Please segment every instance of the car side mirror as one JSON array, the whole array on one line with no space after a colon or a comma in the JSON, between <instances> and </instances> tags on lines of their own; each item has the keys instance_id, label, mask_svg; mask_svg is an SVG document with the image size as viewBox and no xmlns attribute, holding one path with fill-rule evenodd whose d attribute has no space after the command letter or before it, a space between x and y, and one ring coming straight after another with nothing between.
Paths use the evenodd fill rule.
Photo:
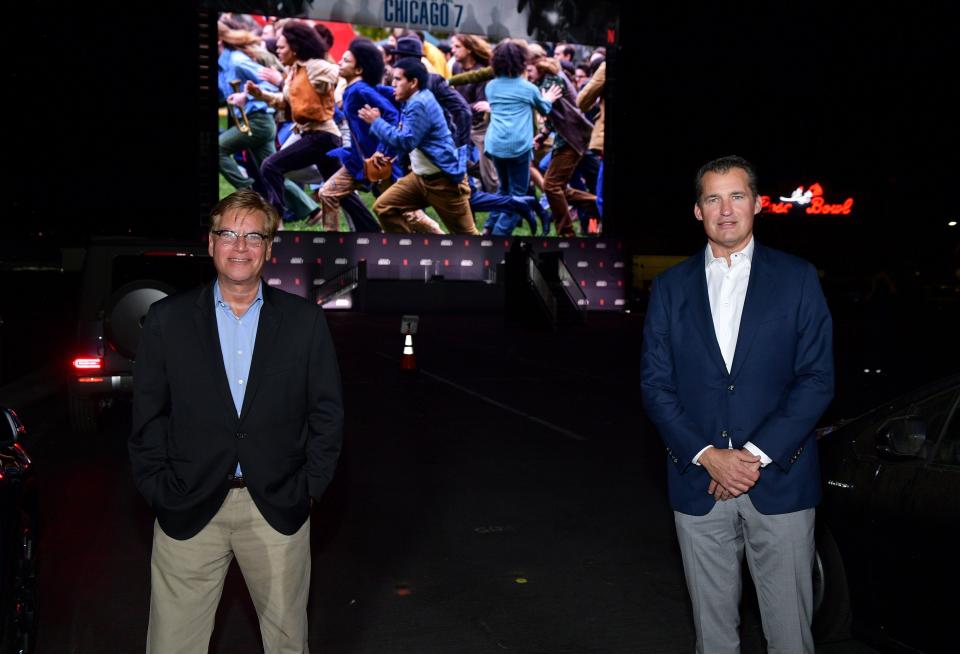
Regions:
<instances>
[{"instance_id":1,"label":"car side mirror","mask_svg":"<svg viewBox=\"0 0 960 654\"><path fill-rule=\"evenodd\" d=\"M0 409L0 446L9 446L21 440L26 432L25 428L16 413L11 409L4 407Z\"/></svg>"},{"instance_id":2,"label":"car side mirror","mask_svg":"<svg viewBox=\"0 0 960 654\"><path fill-rule=\"evenodd\" d=\"M899 458L914 458L920 456L926 442L926 424L923 418L913 415L891 418L877 431L877 451L883 454Z\"/></svg>"}]
</instances>

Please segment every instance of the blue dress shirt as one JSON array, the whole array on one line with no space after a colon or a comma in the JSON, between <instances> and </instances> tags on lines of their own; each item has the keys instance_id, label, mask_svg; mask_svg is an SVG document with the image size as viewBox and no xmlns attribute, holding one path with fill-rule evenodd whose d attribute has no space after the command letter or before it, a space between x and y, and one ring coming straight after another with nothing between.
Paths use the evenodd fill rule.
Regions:
<instances>
[{"instance_id":1,"label":"blue dress shirt","mask_svg":"<svg viewBox=\"0 0 960 654\"><path fill-rule=\"evenodd\" d=\"M218 333L225 370L230 390L238 416L240 415L250 370L261 308L263 303L262 281L254 301L241 317L236 316L229 305L224 301L218 280L214 286L214 296ZM238 461L235 475L241 476L242 472Z\"/></svg>"},{"instance_id":2,"label":"blue dress shirt","mask_svg":"<svg viewBox=\"0 0 960 654\"><path fill-rule=\"evenodd\" d=\"M543 99L537 86L522 78L498 77L487 83L485 91L487 100L491 107L491 120L485 136L485 150L487 154L502 158L514 158L532 151L534 133L532 109L534 109L547 116L552 110L553 103Z\"/></svg>"}]
</instances>

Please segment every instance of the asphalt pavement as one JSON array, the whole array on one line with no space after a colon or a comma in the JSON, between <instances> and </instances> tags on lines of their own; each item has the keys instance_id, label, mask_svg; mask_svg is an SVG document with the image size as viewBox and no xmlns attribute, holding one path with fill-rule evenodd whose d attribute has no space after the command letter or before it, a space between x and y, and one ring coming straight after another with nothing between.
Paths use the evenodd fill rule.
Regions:
<instances>
[{"instance_id":1,"label":"asphalt pavement","mask_svg":"<svg viewBox=\"0 0 960 654\"><path fill-rule=\"evenodd\" d=\"M665 483L663 447L641 413L638 377L641 319L627 314L591 315L587 324L550 332L507 324L501 316L423 316L414 345L419 372L400 372L400 316L328 314L342 369L346 408L345 446L335 481L312 517L313 562L309 608L311 651L333 654L432 653L626 654L692 652L694 644L691 616ZM70 432L61 388L20 410L32 432L28 444L41 482L40 607L39 651L50 654L142 652L147 627L152 513L132 485L126 451L130 407L118 403L95 438L80 438ZM235 564L227 579L210 652L238 654L262 651L255 614ZM764 652L758 616L749 596L744 598L743 653ZM825 646L820 652L868 652L855 642Z\"/></svg>"}]
</instances>

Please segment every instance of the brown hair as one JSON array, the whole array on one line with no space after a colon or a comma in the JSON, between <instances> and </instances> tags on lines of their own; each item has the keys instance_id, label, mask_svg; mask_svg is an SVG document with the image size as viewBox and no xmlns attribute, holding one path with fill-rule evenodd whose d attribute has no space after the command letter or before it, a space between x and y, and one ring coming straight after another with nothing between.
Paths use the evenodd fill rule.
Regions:
<instances>
[{"instance_id":1,"label":"brown hair","mask_svg":"<svg viewBox=\"0 0 960 654\"><path fill-rule=\"evenodd\" d=\"M218 38L227 47L234 50L239 50L251 57L251 59L257 60L257 50L263 47L261 38L255 34L249 31L241 29L234 29L222 21L218 21Z\"/></svg>"},{"instance_id":2,"label":"brown hair","mask_svg":"<svg viewBox=\"0 0 960 654\"><path fill-rule=\"evenodd\" d=\"M754 167L745 159L736 155L730 155L718 158L708 162L699 168L695 180L695 185L696 201L699 202L703 189L702 179L709 172L720 174L727 174L732 168L740 168L746 173L748 180L748 185L754 197L759 197L757 176Z\"/></svg>"},{"instance_id":3,"label":"brown hair","mask_svg":"<svg viewBox=\"0 0 960 654\"><path fill-rule=\"evenodd\" d=\"M560 63L554 58L534 52L533 48L529 48L532 56L528 62L537 68L541 75L559 75L561 70Z\"/></svg>"},{"instance_id":4,"label":"brown hair","mask_svg":"<svg viewBox=\"0 0 960 654\"><path fill-rule=\"evenodd\" d=\"M269 239L273 238L277 230L280 218L276 209L258 193L250 189L239 189L220 200L211 212L210 227L211 232L219 229L222 217L231 210L243 213L260 212L264 214L264 230Z\"/></svg>"},{"instance_id":5,"label":"brown hair","mask_svg":"<svg viewBox=\"0 0 960 654\"><path fill-rule=\"evenodd\" d=\"M523 74L525 67L525 63L527 56L527 52L526 47L515 41L510 39L503 39L494 49L491 63L495 75L499 77L517 77Z\"/></svg>"},{"instance_id":6,"label":"brown hair","mask_svg":"<svg viewBox=\"0 0 960 654\"><path fill-rule=\"evenodd\" d=\"M456 34L451 38L457 40L477 61L484 65L490 64L493 49L489 43L481 37L465 34Z\"/></svg>"}]
</instances>

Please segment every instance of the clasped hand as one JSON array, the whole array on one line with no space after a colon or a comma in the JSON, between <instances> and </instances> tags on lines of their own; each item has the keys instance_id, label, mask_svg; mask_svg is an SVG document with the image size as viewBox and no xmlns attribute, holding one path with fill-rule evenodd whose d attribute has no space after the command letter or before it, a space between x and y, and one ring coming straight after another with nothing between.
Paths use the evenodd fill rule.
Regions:
<instances>
[{"instance_id":1,"label":"clasped hand","mask_svg":"<svg viewBox=\"0 0 960 654\"><path fill-rule=\"evenodd\" d=\"M760 474L760 457L752 455L749 451L740 449L724 449L711 447L703 452L700 457L699 462L710 474L711 480L708 490L718 500L726 500L740 495L747 492L756 484Z\"/></svg>"}]
</instances>

